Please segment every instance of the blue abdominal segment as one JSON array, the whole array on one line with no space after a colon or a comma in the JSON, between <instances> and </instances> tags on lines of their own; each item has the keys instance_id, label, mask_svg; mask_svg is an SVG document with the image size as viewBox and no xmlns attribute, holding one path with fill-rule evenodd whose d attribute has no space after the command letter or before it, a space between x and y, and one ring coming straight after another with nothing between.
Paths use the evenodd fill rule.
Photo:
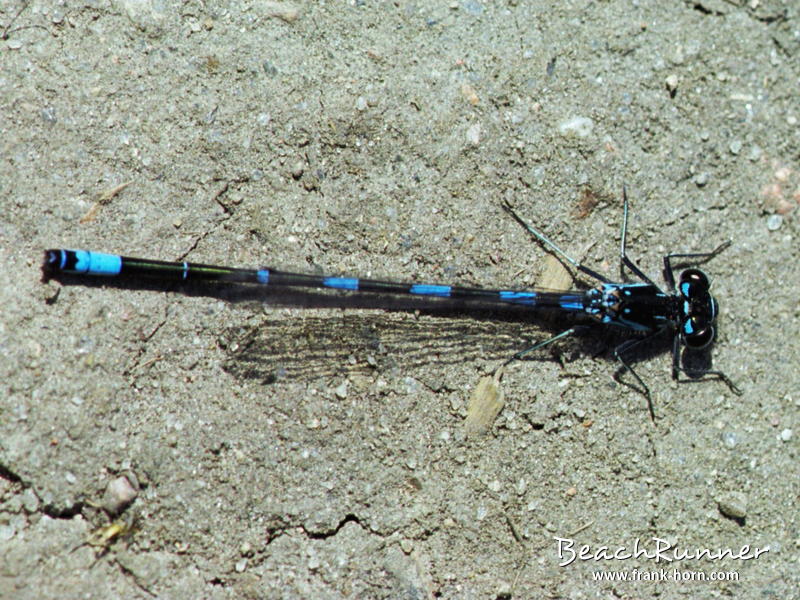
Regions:
<instances>
[{"instance_id":1,"label":"blue abdominal segment","mask_svg":"<svg viewBox=\"0 0 800 600\"><path fill-rule=\"evenodd\" d=\"M443 285L413 284L409 289L409 293L417 295L433 296L446 298L450 296L452 290L451 286Z\"/></svg>"},{"instance_id":2,"label":"blue abdominal segment","mask_svg":"<svg viewBox=\"0 0 800 600\"><path fill-rule=\"evenodd\" d=\"M71 270L76 273L82 273L90 275L111 276L118 275L122 267L122 261L121 256L117 255L78 250L74 251L75 263ZM61 261L66 261L66 254L65 254ZM67 252L62 250L62 254Z\"/></svg>"},{"instance_id":3,"label":"blue abdominal segment","mask_svg":"<svg viewBox=\"0 0 800 600\"><path fill-rule=\"evenodd\" d=\"M355 291L359 289L359 282L358 278L334 277L325 277L323 280L323 285L330 288Z\"/></svg>"}]
</instances>

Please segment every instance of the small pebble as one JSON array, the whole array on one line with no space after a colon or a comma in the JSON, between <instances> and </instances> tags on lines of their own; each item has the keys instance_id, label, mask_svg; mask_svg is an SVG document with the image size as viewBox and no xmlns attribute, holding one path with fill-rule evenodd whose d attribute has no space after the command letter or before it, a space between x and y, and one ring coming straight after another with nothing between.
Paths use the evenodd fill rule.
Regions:
<instances>
[{"instance_id":1,"label":"small pebble","mask_svg":"<svg viewBox=\"0 0 800 600\"><path fill-rule=\"evenodd\" d=\"M477 106L479 103L479 98L476 92L473 87L466 83L461 86L461 92L464 98L473 106Z\"/></svg>"},{"instance_id":2,"label":"small pebble","mask_svg":"<svg viewBox=\"0 0 800 600\"><path fill-rule=\"evenodd\" d=\"M782 215L778 214L771 214L767 219L767 229L770 231L777 231L781 227L783 219Z\"/></svg>"},{"instance_id":3,"label":"small pebble","mask_svg":"<svg viewBox=\"0 0 800 600\"><path fill-rule=\"evenodd\" d=\"M269 1L263 3L263 7L268 16L277 18L285 22L290 24L296 21L300 16L300 10L298 6L287 2L279 2Z\"/></svg>"},{"instance_id":4,"label":"small pebble","mask_svg":"<svg viewBox=\"0 0 800 600\"><path fill-rule=\"evenodd\" d=\"M671 74L665 78L665 86L671 96L675 96L679 82L679 77L675 74Z\"/></svg>"},{"instance_id":5,"label":"small pebble","mask_svg":"<svg viewBox=\"0 0 800 600\"><path fill-rule=\"evenodd\" d=\"M103 497L102 504L103 509L108 513L112 515L118 515L135 500L139 492L139 485L135 476L132 473L118 477L109 482Z\"/></svg>"},{"instance_id":6,"label":"small pebble","mask_svg":"<svg viewBox=\"0 0 800 600\"><path fill-rule=\"evenodd\" d=\"M293 179L298 180L301 178L304 172L304 163L298 160L292 168L290 172Z\"/></svg>"},{"instance_id":7,"label":"small pebble","mask_svg":"<svg viewBox=\"0 0 800 600\"><path fill-rule=\"evenodd\" d=\"M792 430L787 428L781 431L780 436L781 441L786 442L787 442L791 439L793 435L793 431Z\"/></svg>"},{"instance_id":8,"label":"small pebble","mask_svg":"<svg viewBox=\"0 0 800 600\"><path fill-rule=\"evenodd\" d=\"M335 388L334 392L337 397L344 400L347 396L347 382L345 381Z\"/></svg>"},{"instance_id":9,"label":"small pebble","mask_svg":"<svg viewBox=\"0 0 800 600\"><path fill-rule=\"evenodd\" d=\"M781 167L776 169L774 173L774 177L780 182L784 183L788 181L792 173L791 169L787 167Z\"/></svg>"},{"instance_id":10,"label":"small pebble","mask_svg":"<svg viewBox=\"0 0 800 600\"><path fill-rule=\"evenodd\" d=\"M34 492L29 488L23 493L22 498L22 506L27 512L31 513L35 513L39 508L39 502L38 498Z\"/></svg>"},{"instance_id":11,"label":"small pebble","mask_svg":"<svg viewBox=\"0 0 800 600\"><path fill-rule=\"evenodd\" d=\"M496 591L494 595L497 598L510 598L513 596L514 586L510 582L502 581L497 584Z\"/></svg>"},{"instance_id":12,"label":"small pebble","mask_svg":"<svg viewBox=\"0 0 800 600\"><path fill-rule=\"evenodd\" d=\"M758 145L753 145L749 153L748 158L750 161L754 162L760 159L763 154L762 150Z\"/></svg>"},{"instance_id":13,"label":"small pebble","mask_svg":"<svg viewBox=\"0 0 800 600\"><path fill-rule=\"evenodd\" d=\"M7 41L7 47L12 50L17 50L21 48L23 44L20 40L16 39L11 39Z\"/></svg>"},{"instance_id":14,"label":"small pebble","mask_svg":"<svg viewBox=\"0 0 800 600\"><path fill-rule=\"evenodd\" d=\"M483 6L480 2L473 0L467 0L460 3L464 11L473 16L478 16L482 14L484 10Z\"/></svg>"},{"instance_id":15,"label":"small pebble","mask_svg":"<svg viewBox=\"0 0 800 600\"><path fill-rule=\"evenodd\" d=\"M747 512L747 496L741 492L730 492L724 494L717 499L718 507L721 513L726 516L735 519L745 519Z\"/></svg>"},{"instance_id":16,"label":"small pebble","mask_svg":"<svg viewBox=\"0 0 800 600\"><path fill-rule=\"evenodd\" d=\"M592 119L585 117L577 116L562 122L559 126L559 130L562 135L566 137L570 137L574 136L583 138L587 137L592 133L594 125Z\"/></svg>"},{"instance_id":17,"label":"small pebble","mask_svg":"<svg viewBox=\"0 0 800 600\"><path fill-rule=\"evenodd\" d=\"M268 60L263 60L262 67L266 75L273 77L277 76L279 72L277 68L273 63Z\"/></svg>"},{"instance_id":18,"label":"small pebble","mask_svg":"<svg viewBox=\"0 0 800 600\"><path fill-rule=\"evenodd\" d=\"M367 100L363 96L359 96L356 101L356 108L357 110L362 112L366 110L368 108L368 104Z\"/></svg>"},{"instance_id":19,"label":"small pebble","mask_svg":"<svg viewBox=\"0 0 800 600\"><path fill-rule=\"evenodd\" d=\"M741 141L737 140L735 140L730 143L729 148L730 152L734 155L738 155L741 151L743 145Z\"/></svg>"},{"instance_id":20,"label":"small pebble","mask_svg":"<svg viewBox=\"0 0 800 600\"><path fill-rule=\"evenodd\" d=\"M466 136L466 141L470 144L474 146L478 146L480 144L481 130L480 124L475 123L467 129Z\"/></svg>"},{"instance_id":21,"label":"small pebble","mask_svg":"<svg viewBox=\"0 0 800 600\"><path fill-rule=\"evenodd\" d=\"M694 182L697 187L703 187L708 184L709 179L709 175L704 172L696 175L693 179Z\"/></svg>"},{"instance_id":22,"label":"small pebble","mask_svg":"<svg viewBox=\"0 0 800 600\"><path fill-rule=\"evenodd\" d=\"M165 3L154 0L118 0L114 3L116 8L122 8L129 20L138 28L151 34L159 32L166 20L167 15Z\"/></svg>"}]
</instances>

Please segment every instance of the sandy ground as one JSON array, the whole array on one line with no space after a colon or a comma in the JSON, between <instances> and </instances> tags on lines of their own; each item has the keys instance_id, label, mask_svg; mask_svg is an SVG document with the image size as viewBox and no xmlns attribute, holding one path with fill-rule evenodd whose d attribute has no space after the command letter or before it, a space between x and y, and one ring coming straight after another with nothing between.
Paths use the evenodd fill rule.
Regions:
<instances>
[{"instance_id":1,"label":"sandy ground","mask_svg":"<svg viewBox=\"0 0 800 600\"><path fill-rule=\"evenodd\" d=\"M0 596L4 598L646 598L798 598L798 261L800 8L788 0L657 2L240 2L89 0L77 3L9 0L0 5L0 254ZM706 265L722 310L712 358L744 391L739 397L719 382L674 384L666 347L637 357L637 370L653 391L655 426L642 396L615 381L606 339L584 338L512 366L502 379L505 407L485 435L464 435L468 401L480 378L513 350L559 329L514 320L385 312L352 307L286 306L265 294L261 302L227 302L225 295L41 282L40 263L45 247L76 247L154 258L500 287L535 286L546 255L500 208L504 200L602 273L616 279L623 182L632 200L629 251L660 282L661 256L670 251L705 251L730 238L733 246ZM101 507L108 485L122 477L137 480L136 500L110 517ZM588 546L588 554L569 563L556 538ZM685 555L703 549L732 551L718 561ZM106 529L119 518L133 530ZM651 555L630 556L636 542ZM657 560L655 545L674 545Z\"/></svg>"}]
</instances>

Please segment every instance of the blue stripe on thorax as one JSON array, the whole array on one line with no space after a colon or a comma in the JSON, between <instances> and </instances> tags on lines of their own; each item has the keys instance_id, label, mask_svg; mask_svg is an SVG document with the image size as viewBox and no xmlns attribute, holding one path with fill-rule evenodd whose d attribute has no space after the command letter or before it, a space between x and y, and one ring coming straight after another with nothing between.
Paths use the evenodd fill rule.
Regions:
<instances>
[{"instance_id":1,"label":"blue stripe on thorax","mask_svg":"<svg viewBox=\"0 0 800 600\"><path fill-rule=\"evenodd\" d=\"M578 312L584 310L584 299L582 295L578 296L570 294L565 294L559 301L559 306L565 310Z\"/></svg>"}]
</instances>

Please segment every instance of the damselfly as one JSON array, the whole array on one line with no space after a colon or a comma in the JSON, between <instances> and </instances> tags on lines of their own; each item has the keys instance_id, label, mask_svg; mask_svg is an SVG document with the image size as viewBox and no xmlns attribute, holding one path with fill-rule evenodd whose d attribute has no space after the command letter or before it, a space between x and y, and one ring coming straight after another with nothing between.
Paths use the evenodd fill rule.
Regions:
<instances>
[{"instance_id":1,"label":"damselfly","mask_svg":"<svg viewBox=\"0 0 800 600\"><path fill-rule=\"evenodd\" d=\"M649 388L633 368L629 360L634 348L661 334L672 336L672 377L677 381L698 380L698 373L685 368L681 361L682 350L699 351L709 348L715 338L718 303L711 294L709 278L698 268L688 268L675 277L673 261L681 260L683 266L703 263L715 257L730 245L729 240L708 253L671 253L663 257L666 290L658 286L628 256L626 250L628 211L627 193L623 188L624 206L620 250L620 275L625 279L625 267L639 280L635 282L615 282L571 257L535 228L526 223L507 202L503 208L541 244L577 270L598 283L593 287L580 291L492 289L423 283L405 283L383 280L295 273L267 268L253 269L235 268L187 262L169 262L78 250L55 249L46 251L43 267L45 278L64 276L115 277L133 281L139 280L173 282L203 281L236 284L251 284L273 288L308 288L338 290L350 293L398 295L457 300L469 303L517 305L536 311L544 310L571 315L580 320L596 322L622 332L627 338L612 351L624 371L630 372L647 398L653 415L652 403ZM517 353L504 362L503 366L579 331L581 325L574 325ZM699 378L708 376L722 381L736 394L742 393L722 371L704 369ZM681 373L691 378L681 380Z\"/></svg>"}]
</instances>

